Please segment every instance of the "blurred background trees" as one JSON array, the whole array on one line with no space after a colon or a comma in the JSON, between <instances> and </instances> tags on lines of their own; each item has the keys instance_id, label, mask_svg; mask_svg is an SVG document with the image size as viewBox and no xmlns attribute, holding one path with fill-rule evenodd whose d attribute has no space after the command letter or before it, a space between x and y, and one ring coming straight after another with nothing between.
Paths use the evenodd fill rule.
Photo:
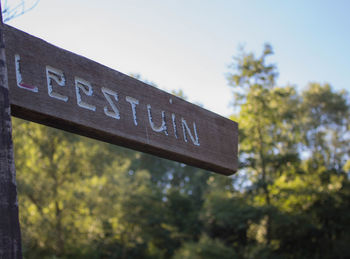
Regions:
<instances>
[{"instance_id":1,"label":"blurred background trees","mask_svg":"<svg viewBox=\"0 0 350 259\"><path fill-rule=\"evenodd\" d=\"M350 108L348 91L335 92L329 84L310 83L302 92L294 86L276 86L276 79L278 75L277 67L267 61L274 51L268 43L260 56L242 50L232 61L228 81L233 90L235 110L231 118L239 122L240 150L240 170L233 176L228 178L185 165L78 136L18 119L13 121L16 167L18 180L20 215L25 258L350 258L350 184L349 180L350 164Z\"/></svg>"}]
</instances>

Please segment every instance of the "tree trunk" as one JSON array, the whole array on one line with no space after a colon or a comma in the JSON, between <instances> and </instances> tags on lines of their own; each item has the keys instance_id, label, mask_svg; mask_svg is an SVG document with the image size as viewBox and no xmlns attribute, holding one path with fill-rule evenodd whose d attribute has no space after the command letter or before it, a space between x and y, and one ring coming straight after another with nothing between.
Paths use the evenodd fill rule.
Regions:
<instances>
[{"instance_id":1,"label":"tree trunk","mask_svg":"<svg viewBox=\"0 0 350 259\"><path fill-rule=\"evenodd\" d=\"M0 7L0 258L13 259L18 258L22 258L20 228L18 214L17 189L15 175L15 170L12 137L12 129L10 112L9 91L8 89L7 74L5 52L3 33L3 25L1 13L1 4Z\"/></svg>"},{"instance_id":2,"label":"tree trunk","mask_svg":"<svg viewBox=\"0 0 350 259\"><path fill-rule=\"evenodd\" d=\"M260 144L259 151L260 158L261 162L262 178L263 191L264 191L266 201L266 205L269 207L268 210L266 221L266 242L269 246L270 245L271 241L271 226L270 205L271 205L270 198L270 194L268 188L267 178L266 163L264 153L264 143L263 136L261 130L260 124L260 120L257 121L259 125L257 131L258 129L258 135Z\"/></svg>"}]
</instances>

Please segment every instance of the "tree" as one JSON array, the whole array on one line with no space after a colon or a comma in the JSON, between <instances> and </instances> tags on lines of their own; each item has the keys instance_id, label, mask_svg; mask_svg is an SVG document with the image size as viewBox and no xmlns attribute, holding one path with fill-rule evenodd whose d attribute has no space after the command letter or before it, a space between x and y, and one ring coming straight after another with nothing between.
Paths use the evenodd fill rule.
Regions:
<instances>
[{"instance_id":1,"label":"tree","mask_svg":"<svg viewBox=\"0 0 350 259\"><path fill-rule=\"evenodd\" d=\"M14 123L14 137L16 164L18 175L19 194L21 211L20 217L23 225L23 237L26 256L34 258L43 258L53 253L58 256L65 256L75 252L84 253L95 238L103 233L100 223L101 219L94 218L95 205L97 201L92 198L99 194L99 190L105 183L105 172L116 158L119 164L113 163L115 173L127 171L128 162L127 153L118 155L114 146L101 143L51 128L16 119ZM112 194L107 194L101 197L100 202L109 204Z\"/></svg>"},{"instance_id":2,"label":"tree","mask_svg":"<svg viewBox=\"0 0 350 259\"><path fill-rule=\"evenodd\" d=\"M349 177L349 116L350 108L347 91L336 92L327 84L312 83L299 93L294 86L276 87L277 68L267 62L273 48L266 44L261 56L243 52L234 60L233 71L229 78L236 97L236 113L231 117L240 123L240 171L232 177L219 176L193 167L99 142L20 120L14 120L14 138L24 242L24 255L29 258L206 258L345 258L349 257L350 184Z\"/></svg>"},{"instance_id":3,"label":"tree","mask_svg":"<svg viewBox=\"0 0 350 259\"><path fill-rule=\"evenodd\" d=\"M4 22L8 22L8 21L24 14L28 12L37 6L40 0L23 0L11 1L10 5L7 0L3 0L2 13L4 21Z\"/></svg>"},{"instance_id":4,"label":"tree","mask_svg":"<svg viewBox=\"0 0 350 259\"><path fill-rule=\"evenodd\" d=\"M259 251L259 257L271 258L276 255L285 258L307 258L314 256L329 258L336 256L342 258L346 253L343 245L350 237L343 231L349 231L344 226L350 215L347 204L349 189L349 175L348 171L349 157L349 114L350 108L345 91L339 92L333 91L329 84L311 83L300 95L293 86L277 87L274 82L277 75L275 66L266 62L267 57L272 54L272 48L266 44L260 58L251 53L242 52L234 61L232 67L235 71L229 75L229 81L234 90L237 112L231 117L240 124L240 145L241 173L249 175L250 185L242 189L242 193L251 209L256 210L259 222L245 219L232 215L237 221L231 229L236 229L240 226L245 226L245 237L253 246L248 246L244 253L248 257L253 256ZM235 236L233 230L224 240L230 240ZM222 229L228 229L230 225L221 221ZM225 199L221 198L213 204L222 204ZM213 217L221 214L213 213ZM251 239L256 240L255 246ZM227 212L231 211L227 205Z\"/></svg>"},{"instance_id":5,"label":"tree","mask_svg":"<svg viewBox=\"0 0 350 259\"><path fill-rule=\"evenodd\" d=\"M174 259L214 259L219 258L226 259L232 259L239 258L233 249L225 245L222 241L209 238L210 237L203 235L198 243L189 242L184 244L182 248L175 253Z\"/></svg>"},{"instance_id":6,"label":"tree","mask_svg":"<svg viewBox=\"0 0 350 259\"><path fill-rule=\"evenodd\" d=\"M297 112L298 100L295 91L293 87L280 88L275 86L277 73L275 65L266 63L269 55L273 54L272 47L266 43L261 57L257 57L252 53L247 54L243 52L234 61L232 65L234 72L230 74L228 78L230 85L234 88L234 92L236 100L236 105L240 105L238 114L233 117L238 121L240 126L240 152L241 162L253 185L252 190L257 191L256 201L259 206L263 205L272 206L270 188L273 183L275 176L279 174L285 165L298 159L296 139L299 136L291 134L294 130ZM266 222L266 241L268 245L271 241L271 216L268 212ZM262 191L262 197L258 194Z\"/></svg>"}]
</instances>

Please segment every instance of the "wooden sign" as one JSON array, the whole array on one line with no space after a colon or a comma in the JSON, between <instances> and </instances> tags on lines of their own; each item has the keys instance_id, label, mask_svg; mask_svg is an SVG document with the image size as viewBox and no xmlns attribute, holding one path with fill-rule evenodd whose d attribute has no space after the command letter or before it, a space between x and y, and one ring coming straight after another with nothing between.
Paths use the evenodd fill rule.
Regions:
<instances>
[{"instance_id":1,"label":"wooden sign","mask_svg":"<svg viewBox=\"0 0 350 259\"><path fill-rule=\"evenodd\" d=\"M205 169L228 175L234 173L237 169L238 124L234 122L142 82L83 57L59 48L10 26L5 26L5 34L6 54L11 107L13 115L36 122L100 140L145 152Z\"/></svg>"}]
</instances>

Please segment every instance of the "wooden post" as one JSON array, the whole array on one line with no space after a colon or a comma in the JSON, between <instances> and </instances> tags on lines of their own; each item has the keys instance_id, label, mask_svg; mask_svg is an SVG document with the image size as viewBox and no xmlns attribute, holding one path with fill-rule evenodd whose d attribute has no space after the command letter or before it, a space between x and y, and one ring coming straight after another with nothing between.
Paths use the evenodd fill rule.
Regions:
<instances>
[{"instance_id":1,"label":"wooden post","mask_svg":"<svg viewBox=\"0 0 350 259\"><path fill-rule=\"evenodd\" d=\"M22 258L20 228L19 224L18 209L17 192L15 174L15 170L12 137L12 129L10 111L9 90L8 85L4 38L4 27L1 12L1 3L0 6L0 87L0 258L12 259L15 258Z\"/></svg>"}]
</instances>

